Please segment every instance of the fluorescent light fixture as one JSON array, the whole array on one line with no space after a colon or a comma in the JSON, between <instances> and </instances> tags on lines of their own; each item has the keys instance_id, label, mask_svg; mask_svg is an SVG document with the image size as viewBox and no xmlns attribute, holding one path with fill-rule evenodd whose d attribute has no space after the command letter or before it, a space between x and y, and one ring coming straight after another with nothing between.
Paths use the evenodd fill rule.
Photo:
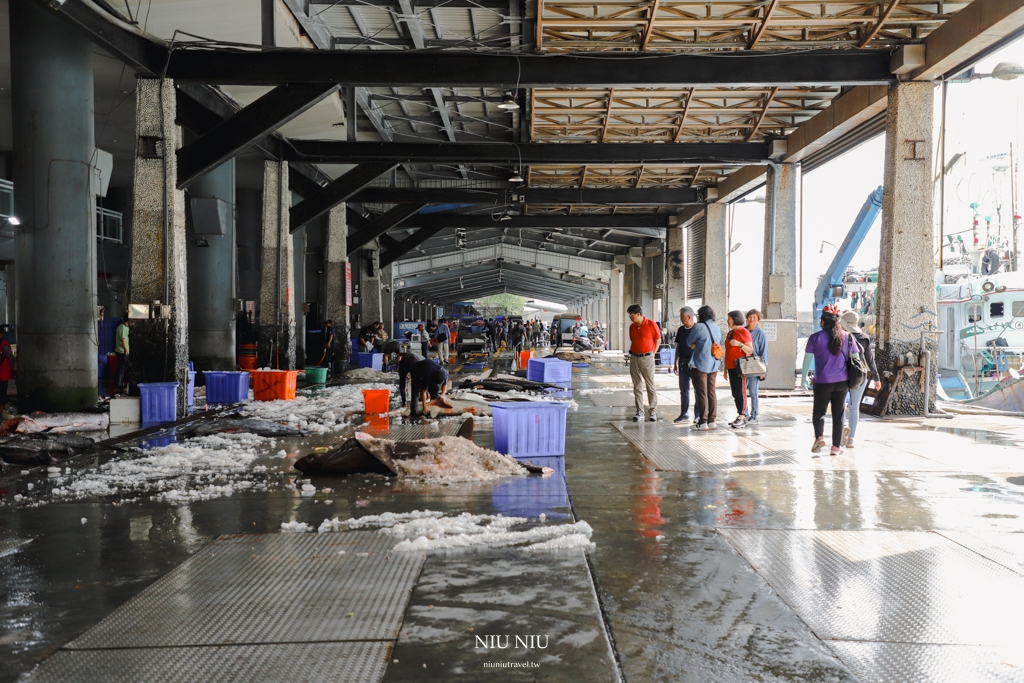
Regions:
<instances>
[{"instance_id":1,"label":"fluorescent light fixture","mask_svg":"<svg viewBox=\"0 0 1024 683\"><path fill-rule=\"evenodd\" d=\"M21 221L15 216L10 216L8 219L9 224L15 226L20 225Z\"/></svg>"}]
</instances>

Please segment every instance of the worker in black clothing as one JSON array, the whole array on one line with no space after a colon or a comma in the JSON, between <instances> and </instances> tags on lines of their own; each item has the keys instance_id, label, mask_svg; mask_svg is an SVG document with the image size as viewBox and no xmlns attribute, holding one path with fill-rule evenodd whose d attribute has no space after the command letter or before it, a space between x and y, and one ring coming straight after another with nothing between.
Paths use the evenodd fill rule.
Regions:
<instances>
[{"instance_id":1,"label":"worker in black clothing","mask_svg":"<svg viewBox=\"0 0 1024 683\"><path fill-rule=\"evenodd\" d=\"M373 324L362 327L360 330L358 336L359 344L359 348L361 352L366 352L370 353L375 352L374 346L375 336L375 326Z\"/></svg>"},{"instance_id":2,"label":"worker in black clothing","mask_svg":"<svg viewBox=\"0 0 1024 683\"><path fill-rule=\"evenodd\" d=\"M681 325L675 333L676 356L673 371L679 378L680 398L681 403L680 414L673 422L678 423L684 423L689 421L689 414L691 382L691 373L690 363L693 351L689 343L689 334L695 324L696 317L692 307L684 306L680 311ZM698 410L695 414L700 414Z\"/></svg>"},{"instance_id":3,"label":"worker in black clothing","mask_svg":"<svg viewBox=\"0 0 1024 683\"><path fill-rule=\"evenodd\" d=\"M425 359L413 365L411 372L412 393L411 400L411 415L421 414L422 407L426 406L428 396L435 400L445 395L447 387L448 373L439 363L430 359Z\"/></svg>"},{"instance_id":4,"label":"worker in black clothing","mask_svg":"<svg viewBox=\"0 0 1024 683\"><path fill-rule=\"evenodd\" d=\"M409 352L407 353L399 354L398 366L399 385L399 389L402 405L405 406L407 402L406 393L406 387L407 379L412 372L415 365L421 361L425 360L424 356L414 353Z\"/></svg>"}]
</instances>

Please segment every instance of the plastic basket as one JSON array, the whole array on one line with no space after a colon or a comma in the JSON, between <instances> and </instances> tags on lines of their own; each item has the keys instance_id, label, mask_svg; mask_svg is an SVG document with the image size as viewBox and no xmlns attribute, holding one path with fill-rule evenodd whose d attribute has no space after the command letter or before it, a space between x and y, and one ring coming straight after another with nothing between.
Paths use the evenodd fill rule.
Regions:
<instances>
[{"instance_id":1,"label":"plastic basket","mask_svg":"<svg viewBox=\"0 0 1024 683\"><path fill-rule=\"evenodd\" d=\"M492 505L496 512L509 516L535 517L543 513L551 520L566 519L570 517L569 503L565 479L565 458L559 456L519 458L524 462L543 467L551 467L554 471L553 475L541 477L535 476L511 478L496 484L492 489Z\"/></svg>"},{"instance_id":2,"label":"plastic basket","mask_svg":"<svg viewBox=\"0 0 1024 683\"><path fill-rule=\"evenodd\" d=\"M204 373L206 381L206 397L207 403L237 403L248 400L248 393L250 373L246 371L208 371Z\"/></svg>"},{"instance_id":3,"label":"plastic basket","mask_svg":"<svg viewBox=\"0 0 1024 683\"><path fill-rule=\"evenodd\" d=\"M305 369L306 381L310 384L325 384L327 380L327 372L328 368L324 367L308 367Z\"/></svg>"},{"instance_id":4,"label":"plastic basket","mask_svg":"<svg viewBox=\"0 0 1024 683\"><path fill-rule=\"evenodd\" d=\"M175 421L177 417L176 411L177 407L177 394L178 384L174 382L160 382L156 383L143 383L137 384L141 395L140 406L142 423L158 423Z\"/></svg>"},{"instance_id":5,"label":"plastic basket","mask_svg":"<svg viewBox=\"0 0 1024 683\"><path fill-rule=\"evenodd\" d=\"M527 372L527 380L550 383L562 383L571 382L572 376L572 363L554 358L533 358L528 361Z\"/></svg>"},{"instance_id":6,"label":"plastic basket","mask_svg":"<svg viewBox=\"0 0 1024 683\"><path fill-rule=\"evenodd\" d=\"M390 395L391 393L389 389L365 389L362 391L364 404L364 412L370 414L380 414L389 412L390 408Z\"/></svg>"},{"instance_id":7,"label":"plastic basket","mask_svg":"<svg viewBox=\"0 0 1024 683\"><path fill-rule=\"evenodd\" d=\"M255 400L265 401L278 400L291 400L295 398L298 370L256 370L251 373Z\"/></svg>"},{"instance_id":8,"label":"plastic basket","mask_svg":"<svg viewBox=\"0 0 1024 683\"><path fill-rule=\"evenodd\" d=\"M564 402L544 401L531 401L527 402L511 402L489 403L492 410L495 451L517 457L522 456L550 456L563 455L565 448L565 429L568 404Z\"/></svg>"},{"instance_id":9,"label":"plastic basket","mask_svg":"<svg viewBox=\"0 0 1024 683\"><path fill-rule=\"evenodd\" d=\"M194 405L194 395L196 372L191 370L189 372L189 377L187 387L187 406L191 409ZM190 366L191 368L191 361Z\"/></svg>"},{"instance_id":10,"label":"plastic basket","mask_svg":"<svg viewBox=\"0 0 1024 683\"><path fill-rule=\"evenodd\" d=\"M383 359L384 355L379 353L360 352L355 354L357 367L362 368L370 368L381 372L383 368Z\"/></svg>"},{"instance_id":11,"label":"plastic basket","mask_svg":"<svg viewBox=\"0 0 1024 683\"><path fill-rule=\"evenodd\" d=\"M674 365L676 356L676 347L667 347L659 350L659 356L660 364L670 366Z\"/></svg>"}]
</instances>

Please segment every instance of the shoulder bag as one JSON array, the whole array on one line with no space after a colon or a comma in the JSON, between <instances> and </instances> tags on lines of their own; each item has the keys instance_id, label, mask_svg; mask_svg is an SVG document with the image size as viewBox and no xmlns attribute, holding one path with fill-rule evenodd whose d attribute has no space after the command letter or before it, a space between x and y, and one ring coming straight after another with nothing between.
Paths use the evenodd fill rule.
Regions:
<instances>
[{"instance_id":1,"label":"shoulder bag","mask_svg":"<svg viewBox=\"0 0 1024 683\"><path fill-rule=\"evenodd\" d=\"M716 361L722 359L725 354L724 348L719 344L713 341L713 335L707 322L705 320L704 325L708 328L709 336L709 341L711 341L711 354Z\"/></svg>"},{"instance_id":2,"label":"shoulder bag","mask_svg":"<svg viewBox=\"0 0 1024 683\"><path fill-rule=\"evenodd\" d=\"M860 352L859 344L852 334L847 334L849 342L847 357L848 386L850 390L856 390L864 383L867 372L866 366ZM852 351L855 346L857 351Z\"/></svg>"}]
</instances>

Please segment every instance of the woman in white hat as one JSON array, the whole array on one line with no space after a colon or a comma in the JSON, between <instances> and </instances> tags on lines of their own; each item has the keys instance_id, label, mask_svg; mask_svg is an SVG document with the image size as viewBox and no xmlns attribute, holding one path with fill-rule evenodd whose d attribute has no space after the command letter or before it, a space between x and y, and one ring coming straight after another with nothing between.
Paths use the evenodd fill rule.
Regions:
<instances>
[{"instance_id":1,"label":"woman in white hat","mask_svg":"<svg viewBox=\"0 0 1024 683\"><path fill-rule=\"evenodd\" d=\"M859 417L859 408L865 391L870 380L876 390L880 387L880 375L876 366L870 338L859 326L859 314L854 311L847 311L841 316L840 324L856 341L871 374L858 388L850 391L848 395L849 407L847 411L849 425L844 431L843 441L846 448L853 448Z\"/></svg>"}]
</instances>

